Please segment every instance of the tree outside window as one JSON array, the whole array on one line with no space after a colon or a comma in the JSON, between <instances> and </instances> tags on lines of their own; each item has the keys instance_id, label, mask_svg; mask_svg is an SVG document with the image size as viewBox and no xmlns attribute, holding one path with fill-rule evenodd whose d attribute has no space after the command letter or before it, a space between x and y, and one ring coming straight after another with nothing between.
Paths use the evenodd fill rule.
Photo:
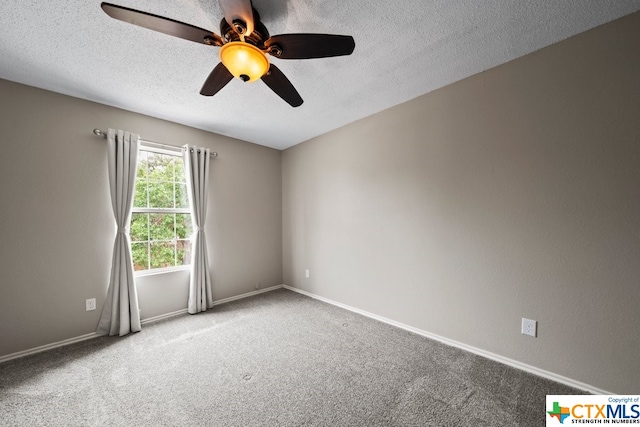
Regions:
<instances>
[{"instance_id":1,"label":"tree outside window","mask_svg":"<svg viewBox=\"0 0 640 427\"><path fill-rule=\"evenodd\" d=\"M177 267L190 264L190 237L193 232L188 202L183 160L180 155L147 147L140 148L137 170L135 196L130 231L134 269L138 271Z\"/></svg>"}]
</instances>

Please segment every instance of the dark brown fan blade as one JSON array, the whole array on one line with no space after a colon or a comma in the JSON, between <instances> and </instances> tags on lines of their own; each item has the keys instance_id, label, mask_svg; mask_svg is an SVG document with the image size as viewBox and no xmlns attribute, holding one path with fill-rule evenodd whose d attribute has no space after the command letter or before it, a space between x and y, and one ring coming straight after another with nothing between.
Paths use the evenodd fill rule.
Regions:
<instances>
[{"instance_id":1,"label":"dark brown fan blade","mask_svg":"<svg viewBox=\"0 0 640 427\"><path fill-rule=\"evenodd\" d=\"M341 35L317 34L304 34L286 34L273 36L265 42L265 46L269 48L269 53L281 59L305 59L329 57L349 55L354 51L355 43L353 37ZM279 55L277 51L282 51Z\"/></svg>"},{"instance_id":2,"label":"dark brown fan blade","mask_svg":"<svg viewBox=\"0 0 640 427\"><path fill-rule=\"evenodd\" d=\"M224 87L227 83L233 79L233 76L223 64L219 63L212 71L203 85L200 94L206 96L213 96Z\"/></svg>"},{"instance_id":3,"label":"dark brown fan blade","mask_svg":"<svg viewBox=\"0 0 640 427\"><path fill-rule=\"evenodd\" d=\"M233 28L240 34L250 35L254 29L254 18L251 0L219 0L219 3L222 9L225 19L229 25ZM242 27L244 27L245 31L242 31Z\"/></svg>"},{"instance_id":4,"label":"dark brown fan blade","mask_svg":"<svg viewBox=\"0 0 640 427\"><path fill-rule=\"evenodd\" d=\"M297 107L301 105L303 101L298 92L285 75L272 63L270 66L269 72L262 77L262 79L266 85L270 88L279 96L293 107Z\"/></svg>"},{"instance_id":5,"label":"dark brown fan blade","mask_svg":"<svg viewBox=\"0 0 640 427\"><path fill-rule=\"evenodd\" d=\"M102 9L112 18L153 30L188 40L209 45L221 46L223 43L221 38L213 32L171 19L148 13L104 2L101 5Z\"/></svg>"}]
</instances>

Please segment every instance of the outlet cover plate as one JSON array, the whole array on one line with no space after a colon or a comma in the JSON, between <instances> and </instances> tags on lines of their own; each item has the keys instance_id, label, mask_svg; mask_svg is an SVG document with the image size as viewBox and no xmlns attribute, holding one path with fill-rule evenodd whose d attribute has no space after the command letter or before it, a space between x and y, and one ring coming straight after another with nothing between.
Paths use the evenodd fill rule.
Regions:
<instances>
[{"instance_id":1,"label":"outlet cover plate","mask_svg":"<svg viewBox=\"0 0 640 427\"><path fill-rule=\"evenodd\" d=\"M92 299L86 299L86 311L92 311L96 309L96 299L94 298L90 298Z\"/></svg>"},{"instance_id":2,"label":"outlet cover plate","mask_svg":"<svg viewBox=\"0 0 640 427\"><path fill-rule=\"evenodd\" d=\"M528 336L537 337L537 322L538 321L529 319L523 318L522 317L522 322L521 333Z\"/></svg>"}]
</instances>

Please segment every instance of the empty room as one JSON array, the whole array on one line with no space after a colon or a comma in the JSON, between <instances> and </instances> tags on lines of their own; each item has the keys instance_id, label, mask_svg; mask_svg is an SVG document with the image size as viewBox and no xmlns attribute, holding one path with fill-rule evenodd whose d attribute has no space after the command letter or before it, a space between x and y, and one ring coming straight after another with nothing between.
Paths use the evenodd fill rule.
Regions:
<instances>
[{"instance_id":1,"label":"empty room","mask_svg":"<svg viewBox=\"0 0 640 427\"><path fill-rule=\"evenodd\" d=\"M0 426L538 426L590 422L640 422L640 353L640 1L454 1L141 0L22 2L10 0L0 6L0 340ZM595 415L586 402L607 395L610 401Z\"/></svg>"}]
</instances>

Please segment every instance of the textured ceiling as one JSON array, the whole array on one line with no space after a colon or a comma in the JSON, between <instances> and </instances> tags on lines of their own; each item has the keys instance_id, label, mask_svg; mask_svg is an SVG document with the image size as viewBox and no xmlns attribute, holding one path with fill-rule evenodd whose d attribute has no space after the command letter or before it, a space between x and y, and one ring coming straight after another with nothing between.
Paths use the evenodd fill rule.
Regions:
<instances>
[{"instance_id":1,"label":"textured ceiling","mask_svg":"<svg viewBox=\"0 0 640 427\"><path fill-rule=\"evenodd\" d=\"M101 11L99 0L54 0L50 1L2 0L0 7L0 78L14 81L160 118L271 147L283 149L400 103L521 56L640 9L640 0L538 0L351 0L252 0L270 34L310 32L352 35L357 43L352 56L309 60L272 60L295 85L305 102L300 108L291 108L261 82L246 84L234 79L213 98L198 95L202 84L218 60L218 48L187 41L114 20ZM109 0L116 4L167 17L218 32L222 13L217 0Z\"/></svg>"}]
</instances>

